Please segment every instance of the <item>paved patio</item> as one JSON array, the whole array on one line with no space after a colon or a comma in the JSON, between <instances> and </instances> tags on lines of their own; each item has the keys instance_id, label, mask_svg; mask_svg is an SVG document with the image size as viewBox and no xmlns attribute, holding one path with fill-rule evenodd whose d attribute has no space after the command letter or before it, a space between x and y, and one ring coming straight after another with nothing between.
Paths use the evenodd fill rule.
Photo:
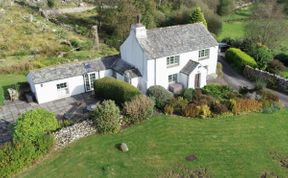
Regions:
<instances>
[{"instance_id":1,"label":"paved patio","mask_svg":"<svg viewBox=\"0 0 288 178\"><path fill-rule=\"evenodd\" d=\"M0 107L0 144L8 140L10 140L11 136L10 129L11 124L15 123L17 118L23 113L30 110L37 108L43 108L51 112L55 113L58 119L63 119L65 113L69 113L69 117L74 121L78 121L88 117L88 113L84 111L88 106L97 102L94 96L90 93L86 93L67 98L43 104L40 105L36 103L28 103L25 101L18 100L13 102L11 101L5 101L4 106Z\"/></svg>"}]
</instances>

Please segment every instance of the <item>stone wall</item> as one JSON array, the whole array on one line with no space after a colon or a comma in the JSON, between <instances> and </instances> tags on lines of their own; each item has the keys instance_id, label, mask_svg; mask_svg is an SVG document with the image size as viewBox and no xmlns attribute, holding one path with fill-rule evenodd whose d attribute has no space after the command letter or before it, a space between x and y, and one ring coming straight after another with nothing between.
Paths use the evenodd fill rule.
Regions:
<instances>
[{"instance_id":1,"label":"stone wall","mask_svg":"<svg viewBox=\"0 0 288 178\"><path fill-rule=\"evenodd\" d=\"M56 149L62 148L63 147L79 139L93 134L97 132L96 131L95 127L91 121L86 120L68 127L63 128L60 130L54 133L55 138L56 142Z\"/></svg>"},{"instance_id":2,"label":"stone wall","mask_svg":"<svg viewBox=\"0 0 288 178\"><path fill-rule=\"evenodd\" d=\"M86 7L80 7L68 8L56 9L44 10L40 10L43 16L46 18L50 16L60 15L61 14L78 13L83 12L94 9L96 7L94 6L90 6Z\"/></svg>"},{"instance_id":3,"label":"stone wall","mask_svg":"<svg viewBox=\"0 0 288 178\"><path fill-rule=\"evenodd\" d=\"M244 76L252 80L255 80L260 79L266 82L267 82L267 87L273 88L283 92L288 92L288 79L286 79L280 76L270 73L266 71L258 70L260 69L255 69L249 66L246 66L243 72Z\"/></svg>"}]
</instances>

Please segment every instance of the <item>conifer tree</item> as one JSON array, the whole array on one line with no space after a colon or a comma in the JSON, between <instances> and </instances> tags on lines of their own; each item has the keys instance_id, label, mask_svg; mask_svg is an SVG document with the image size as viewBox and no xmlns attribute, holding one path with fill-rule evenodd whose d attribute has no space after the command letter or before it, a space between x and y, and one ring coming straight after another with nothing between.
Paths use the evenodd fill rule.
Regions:
<instances>
[{"instance_id":1,"label":"conifer tree","mask_svg":"<svg viewBox=\"0 0 288 178\"><path fill-rule=\"evenodd\" d=\"M201 9L199 6L196 6L191 16L191 22L194 23L203 23L207 28L207 22Z\"/></svg>"}]
</instances>

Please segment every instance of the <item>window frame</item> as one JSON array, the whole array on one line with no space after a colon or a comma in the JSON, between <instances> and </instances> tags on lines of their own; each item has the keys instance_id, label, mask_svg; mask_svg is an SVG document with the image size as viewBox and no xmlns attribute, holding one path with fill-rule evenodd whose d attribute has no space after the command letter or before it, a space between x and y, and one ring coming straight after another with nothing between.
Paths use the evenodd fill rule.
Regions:
<instances>
[{"instance_id":1,"label":"window frame","mask_svg":"<svg viewBox=\"0 0 288 178\"><path fill-rule=\"evenodd\" d=\"M207 49L199 50L198 55L199 60L201 60L206 59L210 57L210 49L209 48Z\"/></svg>"},{"instance_id":2,"label":"window frame","mask_svg":"<svg viewBox=\"0 0 288 178\"><path fill-rule=\"evenodd\" d=\"M178 74L177 73L175 74L168 75L168 82L169 84L173 83L177 83L178 79Z\"/></svg>"},{"instance_id":3,"label":"window frame","mask_svg":"<svg viewBox=\"0 0 288 178\"><path fill-rule=\"evenodd\" d=\"M64 82L56 84L56 86L57 90L61 90L69 88L68 87L68 86L67 82Z\"/></svg>"},{"instance_id":4,"label":"window frame","mask_svg":"<svg viewBox=\"0 0 288 178\"><path fill-rule=\"evenodd\" d=\"M171 67L177 66L180 65L180 55L176 55L172 56L166 57L166 64L168 68Z\"/></svg>"}]
</instances>

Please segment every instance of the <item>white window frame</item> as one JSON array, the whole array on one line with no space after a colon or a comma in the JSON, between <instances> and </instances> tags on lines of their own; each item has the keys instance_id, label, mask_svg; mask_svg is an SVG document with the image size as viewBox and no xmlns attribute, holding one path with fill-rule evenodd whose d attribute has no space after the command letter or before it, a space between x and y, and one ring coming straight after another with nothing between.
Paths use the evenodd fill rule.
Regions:
<instances>
[{"instance_id":1,"label":"white window frame","mask_svg":"<svg viewBox=\"0 0 288 178\"><path fill-rule=\"evenodd\" d=\"M172 75L168 75L168 83L177 83L178 79L178 74L170 74Z\"/></svg>"},{"instance_id":2,"label":"white window frame","mask_svg":"<svg viewBox=\"0 0 288 178\"><path fill-rule=\"evenodd\" d=\"M204 50L200 50L198 54L199 59L205 59L209 58L210 54L210 49L202 49Z\"/></svg>"},{"instance_id":3,"label":"white window frame","mask_svg":"<svg viewBox=\"0 0 288 178\"><path fill-rule=\"evenodd\" d=\"M170 56L166 58L166 61L167 67L171 67L178 66L180 63L180 56L178 55L174 55L176 56Z\"/></svg>"},{"instance_id":4,"label":"white window frame","mask_svg":"<svg viewBox=\"0 0 288 178\"><path fill-rule=\"evenodd\" d=\"M68 95L69 94L69 90L68 83L67 82L64 82L56 84L57 91L60 91L65 90L65 94Z\"/></svg>"}]
</instances>

